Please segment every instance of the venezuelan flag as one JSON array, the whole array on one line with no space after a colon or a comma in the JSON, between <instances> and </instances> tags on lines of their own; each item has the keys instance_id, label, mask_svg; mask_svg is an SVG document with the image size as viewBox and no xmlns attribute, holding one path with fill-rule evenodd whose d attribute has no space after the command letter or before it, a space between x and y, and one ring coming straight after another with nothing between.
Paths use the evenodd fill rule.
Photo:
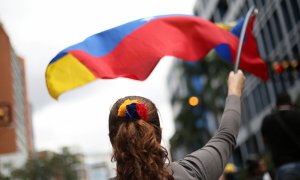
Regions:
<instances>
[{"instance_id":1,"label":"venezuelan flag","mask_svg":"<svg viewBox=\"0 0 300 180\"><path fill-rule=\"evenodd\" d=\"M53 97L57 99L63 92L76 88L99 78L108 79L123 77L139 80L145 80L149 75L163 56L173 56L188 61L197 61L201 59L211 50L226 45L226 53L230 55L230 62L234 64L234 59L238 49L239 38L233 34L209 21L194 16L184 15L163 15L140 19L136 20L91 36L79 43L65 49L60 52L52 59L47 68L46 73L46 81L49 93ZM255 40L251 32L255 17L252 17L249 23L248 29L240 64L241 69L249 72L263 79L268 79L267 69L266 65L260 57L257 51Z\"/></svg>"},{"instance_id":2,"label":"venezuelan flag","mask_svg":"<svg viewBox=\"0 0 300 180\"><path fill-rule=\"evenodd\" d=\"M216 23L216 25L222 28L227 30L237 37L238 38L240 38L240 36L245 19L243 16L238 22L234 22L227 24L220 23ZM244 48L256 48L256 43L255 39L252 34L252 31L251 33L254 23L254 19L253 17L250 21L248 28L248 32L245 34L248 34L249 38L245 37L243 44ZM227 61L231 63L232 63L232 59L233 59L230 52L230 47L226 44L220 44L214 49L219 55ZM255 50L255 57L259 57L257 50ZM246 42L247 39L247 44Z\"/></svg>"}]
</instances>

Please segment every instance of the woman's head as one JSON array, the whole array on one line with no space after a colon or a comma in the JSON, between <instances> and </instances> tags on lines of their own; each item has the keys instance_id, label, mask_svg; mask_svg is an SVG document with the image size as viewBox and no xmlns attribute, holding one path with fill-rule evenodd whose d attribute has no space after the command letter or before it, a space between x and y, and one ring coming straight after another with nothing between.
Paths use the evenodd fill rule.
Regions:
<instances>
[{"instance_id":1,"label":"woman's head","mask_svg":"<svg viewBox=\"0 0 300 180\"><path fill-rule=\"evenodd\" d=\"M172 179L172 177L164 168L168 153L165 148L160 145L162 135L160 125L159 118L156 106L148 99L140 96L127 96L116 101L110 112L109 119L109 135L113 148L113 158L117 163L117 179Z\"/></svg>"},{"instance_id":2,"label":"woman's head","mask_svg":"<svg viewBox=\"0 0 300 180\"><path fill-rule=\"evenodd\" d=\"M117 100L111 109L109 116L109 135L111 143L113 144L113 139L114 139L119 128L121 124L126 124L134 122L140 125L145 125L146 122L150 125L154 127L157 140L160 144L161 138L161 131L159 117L158 115L158 111L154 103L148 99L140 96L126 96L128 97L121 98ZM137 119L133 117L131 118L127 116L120 116L121 105L125 105L125 114L126 114L127 109L126 108L127 105L132 105L124 103L129 100L132 102L138 101L134 103L140 105L144 105L146 109L147 119ZM132 112L133 114L136 112Z\"/></svg>"}]
</instances>

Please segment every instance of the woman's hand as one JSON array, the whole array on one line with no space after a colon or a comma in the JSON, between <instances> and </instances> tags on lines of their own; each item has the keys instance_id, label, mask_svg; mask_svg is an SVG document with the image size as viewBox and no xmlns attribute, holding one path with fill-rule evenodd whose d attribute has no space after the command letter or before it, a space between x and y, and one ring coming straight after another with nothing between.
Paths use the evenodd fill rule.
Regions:
<instances>
[{"instance_id":1,"label":"woman's hand","mask_svg":"<svg viewBox=\"0 0 300 180\"><path fill-rule=\"evenodd\" d=\"M237 73L233 73L235 72L231 71L228 78L228 95L232 95L241 96L244 86L245 81L245 77L242 71L240 70L239 69Z\"/></svg>"}]
</instances>

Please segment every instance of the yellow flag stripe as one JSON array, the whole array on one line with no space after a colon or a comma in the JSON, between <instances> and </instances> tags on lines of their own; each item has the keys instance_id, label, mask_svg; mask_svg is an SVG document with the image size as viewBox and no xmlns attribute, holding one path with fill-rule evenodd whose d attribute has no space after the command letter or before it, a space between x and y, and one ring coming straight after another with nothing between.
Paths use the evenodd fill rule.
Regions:
<instances>
[{"instance_id":1,"label":"yellow flag stripe","mask_svg":"<svg viewBox=\"0 0 300 180\"><path fill-rule=\"evenodd\" d=\"M236 24L236 22L232 22L227 24L221 23L215 23L218 27L222 28L228 31L232 29Z\"/></svg>"},{"instance_id":2,"label":"yellow flag stripe","mask_svg":"<svg viewBox=\"0 0 300 180\"><path fill-rule=\"evenodd\" d=\"M48 65L46 72L46 76L47 86L49 92L52 97L56 99L64 92L75 88L85 84L96 79L96 77L91 73L89 69L80 62L77 58L70 54L67 54L60 59Z\"/></svg>"}]
</instances>

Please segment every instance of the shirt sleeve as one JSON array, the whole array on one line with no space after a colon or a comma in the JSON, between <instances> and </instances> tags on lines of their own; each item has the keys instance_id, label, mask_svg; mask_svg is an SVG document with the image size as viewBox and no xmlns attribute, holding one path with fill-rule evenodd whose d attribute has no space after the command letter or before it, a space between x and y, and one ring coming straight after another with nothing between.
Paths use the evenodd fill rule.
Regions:
<instances>
[{"instance_id":1,"label":"shirt sleeve","mask_svg":"<svg viewBox=\"0 0 300 180\"><path fill-rule=\"evenodd\" d=\"M232 95L227 97L226 102L225 108L221 120L220 125L216 133L209 141L204 147L188 155L183 159L170 164L175 179L206 179L217 180L223 172L224 168L230 157L234 149L236 144L236 140L239 130L240 121L241 115L241 107L240 97Z\"/></svg>"}]
</instances>

